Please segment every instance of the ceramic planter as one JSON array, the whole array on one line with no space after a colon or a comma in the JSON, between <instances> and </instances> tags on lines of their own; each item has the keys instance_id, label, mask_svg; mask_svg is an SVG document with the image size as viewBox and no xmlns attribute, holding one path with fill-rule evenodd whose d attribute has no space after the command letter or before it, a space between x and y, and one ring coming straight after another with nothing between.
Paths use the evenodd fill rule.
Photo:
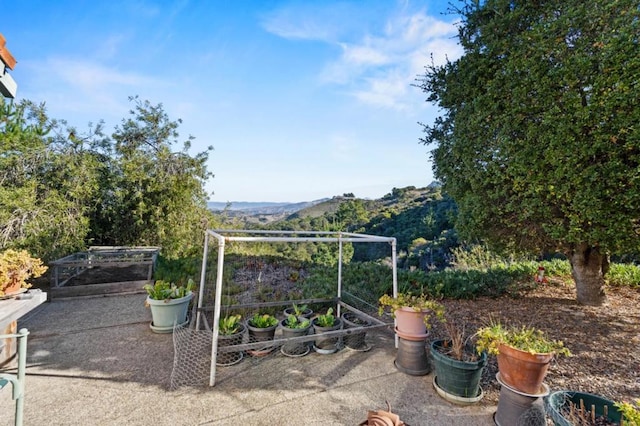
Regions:
<instances>
[{"instance_id":1,"label":"ceramic planter","mask_svg":"<svg viewBox=\"0 0 640 426\"><path fill-rule=\"evenodd\" d=\"M579 411L582 402L586 410L590 412L593 406L596 418L603 417L612 423L619 424L621 420L622 415L615 406L613 401L604 398L600 396L587 393L564 390L562 391L556 391L551 393L546 400L547 411L553 421L555 426L571 426L573 423L568 419L572 403Z\"/></svg>"},{"instance_id":2,"label":"ceramic planter","mask_svg":"<svg viewBox=\"0 0 640 426\"><path fill-rule=\"evenodd\" d=\"M408 340L401 337L398 340L398 348L394 364L398 370L406 374L416 376L421 376L429 374L431 372L431 368L427 354L426 344L425 340Z\"/></svg>"},{"instance_id":3,"label":"ceramic planter","mask_svg":"<svg viewBox=\"0 0 640 426\"><path fill-rule=\"evenodd\" d=\"M443 353L442 349L447 341L443 340L436 340L431 343L431 354L437 379L437 384L441 389L447 393L458 397L471 399L474 402L481 393L480 386L480 381L484 367L487 361L487 354L483 352L476 361L467 361L457 360ZM475 352L472 346L466 348L471 354Z\"/></svg>"},{"instance_id":4,"label":"ceramic planter","mask_svg":"<svg viewBox=\"0 0 640 426\"><path fill-rule=\"evenodd\" d=\"M554 355L553 353L538 353L534 354L514 348L508 345L500 344L498 349L500 353L497 355L498 367L503 382L512 388L526 394L538 394L542 388L542 384L546 375L549 365Z\"/></svg>"},{"instance_id":5,"label":"ceramic planter","mask_svg":"<svg viewBox=\"0 0 640 426\"><path fill-rule=\"evenodd\" d=\"M410 307L402 307L394 311L394 313L396 320L396 328L395 330L398 336L406 340L419 341L425 341L428 335L424 319L425 316L428 311L416 310Z\"/></svg>"},{"instance_id":6,"label":"ceramic planter","mask_svg":"<svg viewBox=\"0 0 640 426\"><path fill-rule=\"evenodd\" d=\"M186 324L189 304L194 295L191 291L184 297L176 299L157 300L147 297L146 304L151 308L152 320L150 327L155 333L171 333L175 325L181 326Z\"/></svg>"}]
</instances>

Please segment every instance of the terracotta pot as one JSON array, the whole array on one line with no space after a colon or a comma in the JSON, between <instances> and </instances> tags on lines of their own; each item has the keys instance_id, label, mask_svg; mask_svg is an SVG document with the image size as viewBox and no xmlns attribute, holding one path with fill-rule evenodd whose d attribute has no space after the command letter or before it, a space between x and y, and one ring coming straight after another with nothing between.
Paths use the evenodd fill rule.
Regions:
<instances>
[{"instance_id":1,"label":"terracotta pot","mask_svg":"<svg viewBox=\"0 0 640 426\"><path fill-rule=\"evenodd\" d=\"M424 320L425 314L429 311L416 311L415 309L408 307L401 307L395 311L396 325L396 330L395 330L399 337L407 340L418 341L422 341L426 339L428 335Z\"/></svg>"},{"instance_id":2,"label":"terracotta pot","mask_svg":"<svg viewBox=\"0 0 640 426\"><path fill-rule=\"evenodd\" d=\"M546 375L549 365L554 355L553 353L538 353L534 354L514 348L508 345L500 344L497 359L501 378L504 383L514 389L527 394L538 394L542 388L542 384Z\"/></svg>"},{"instance_id":3,"label":"terracotta pot","mask_svg":"<svg viewBox=\"0 0 640 426\"><path fill-rule=\"evenodd\" d=\"M7 296L19 293L22 287L21 288L21 284L19 281L15 281L6 286L3 290L4 291L4 295Z\"/></svg>"}]
</instances>

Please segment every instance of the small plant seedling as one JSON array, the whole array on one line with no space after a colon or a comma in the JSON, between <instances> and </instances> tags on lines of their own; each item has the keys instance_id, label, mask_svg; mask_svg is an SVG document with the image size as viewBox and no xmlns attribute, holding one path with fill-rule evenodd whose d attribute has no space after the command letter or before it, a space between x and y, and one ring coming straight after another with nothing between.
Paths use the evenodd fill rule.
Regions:
<instances>
[{"instance_id":1,"label":"small plant seedling","mask_svg":"<svg viewBox=\"0 0 640 426\"><path fill-rule=\"evenodd\" d=\"M241 321L241 317L238 313L238 315L231 315L220 319L219 330L220 334L225 335L231 335L239 332L241 328L240 319Z\"/></svg>"},{"instance_id":2,"label":"small plant seedling","mask_svg":"<svg viewBox=\"0 0 640 426\"><path fill-rule=\"evenodd\" d=\"M307 305L306 304L300 305L296 305L294 302L292 306L293 308L294 314L297 316L302 316L307 309Z\"/></svg>"},{"instance_id":3,"label":"small plant seedling","mask_svg":"<svg viewBox=\"0 0 640 426\"><path fill-rule=\"evenodd\" d=\"M307 319L300 321L300 320L297 316L293 315L289 315L286 320L285 322L285 326L292 329L302 329L306 328L310 325L310 321Z\"/></svg>"},{"instance_id":4,"label":"small plant seedling","mask_svg":"<svg viewBox=\"0 0 640 426\"><path fill-rule=\"evenodd\" d=\"M256 313L249 321L250 325L257 328L266 328L274 326L278 324L278 320L274 316L267 314L262 314Z\"/></svg>"},{"instance_id":5,"label":"small plant seedling","mask_svg":"<svg viewBox=\"0 0 640 426\"><path fill-rule=\"evenodd\" d=\"M333 314L333 308L329 308L326 313L327 314L319 315L316 319L316 324L321 327L330 327L334 326L335 320L335 318Z\"/></svg>"}]
</instances>

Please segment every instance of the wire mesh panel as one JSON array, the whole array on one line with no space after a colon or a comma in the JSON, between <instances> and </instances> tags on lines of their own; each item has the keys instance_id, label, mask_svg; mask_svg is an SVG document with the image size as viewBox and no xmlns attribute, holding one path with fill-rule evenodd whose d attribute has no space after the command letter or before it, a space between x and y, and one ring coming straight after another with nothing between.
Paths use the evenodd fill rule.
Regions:
<instances>
[{"instance_id":1,"label":"wire mesh panel","mask_svg":"<svg viewBox=\"0 0 640 426\"><path fill-rule=\"evenodd\" d=\"M333 353L346 347L353 350L367 350L366 329L389 326L389 319L383 320L377 316L377 298L391 287L396 293L395 239L360 234L329 232L265 231L225 230L221 231L207 231L196 314L190 327L173 333L176 352L171 387L199 385L206 381L203 376L204 366L209 364L206 379L211 387L215 384L216 375L237 374L237 370L273 358L298 358L309 355ZM333 320L333 324L326 328L325 320Z\"/></svg>"}]
</instances>

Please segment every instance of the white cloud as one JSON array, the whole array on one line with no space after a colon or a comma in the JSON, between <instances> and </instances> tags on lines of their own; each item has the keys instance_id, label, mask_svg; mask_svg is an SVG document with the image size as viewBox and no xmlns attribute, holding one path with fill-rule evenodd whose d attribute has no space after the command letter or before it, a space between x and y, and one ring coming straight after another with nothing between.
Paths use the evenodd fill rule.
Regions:
<instances>
[{"instance_id":1,"label":"white cloud","mask_svg":"<svg viewBox=\"0 0 640 426\"><path fill-rule=\"evenodd\" d=\"M424 73L424 66L430 64L432 55L436 64L443 64L447 56L452 61L462 54L455 38L457 31L454 21L447 21L427 15L424 11L407 12L407 5L400 4L401 9L382 24L369 23L369 28L364 24L358 29L343 19L328 19L328 17L345 10L315 8L311 14L309 10L293 9L282 9L265 20L264 27L269 31L282 37L325 41L340 47L341 55L330 63L325 64L319 77L323 83L343 87L359 101L373 106L404 110L408 107L407 94L418 75Z\"/></svg>"}]
</instances>

